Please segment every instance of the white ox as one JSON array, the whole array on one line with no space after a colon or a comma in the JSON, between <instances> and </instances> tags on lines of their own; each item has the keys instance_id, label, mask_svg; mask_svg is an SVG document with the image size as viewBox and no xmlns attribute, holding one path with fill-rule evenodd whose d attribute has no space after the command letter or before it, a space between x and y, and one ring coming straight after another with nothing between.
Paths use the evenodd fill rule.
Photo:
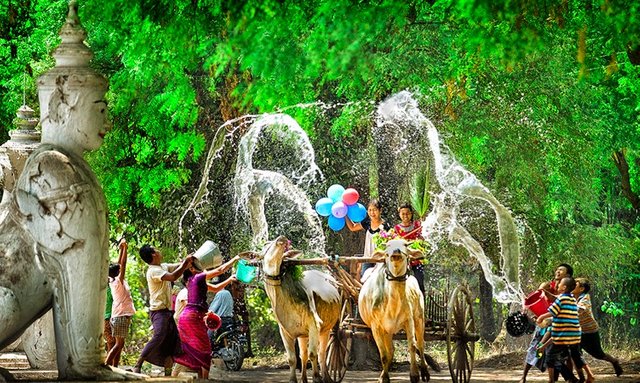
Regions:
<instances>
[{"instance_id":1,"label":"white ox","mask_svg":"<svg viewBox=\"0 0 640 383\"><path fill-rule=\"evenodd\" d=\"M281 268L283 259L298 256L301 252L292 250L287 252L288 240L282 236L266 245L262 252L263 260L262 266L265 277L265 290L271 302L272 307L288 357L290 369L290 383L296 383L296 371L295 339L298 339L302 364L301 382L307 382L306 365L309 357L312 363L314 382L331 382L328 372L326 362L327 347L331 329L339 319L341 307L341 296L337 288L335 279L328 274L317 270L305 270L297 281L293 273L283 273ZM320 366L320 372L318 368L318 362Z\"/></svg>"},{"instance_id":2,"label":"white ox","mask_svg":"<svg viewBox=\"0 0 640 383\"><path fill-rule=\"evenodd\" d=\"M393 345L393 335L404 329L409 346L410 364L410 379L412 383L418 382L421 376L423 381L429 381L429 375L425 361L424 350L424 297L414 276L409 275L408 258L418 254L407 248L407 242L403 240L392 240L387 243L386 252L376 252L377 256L385 255L385 262L376 266L363 284L359 295L358 306L360 315L364 322L370 327L380 354L382 366L382 371L378 381L382 383L390 382L389 369L393 359L394 350ZM419 367L415 357L417 352L419 359Z\"/></svg>"}]
</instances>

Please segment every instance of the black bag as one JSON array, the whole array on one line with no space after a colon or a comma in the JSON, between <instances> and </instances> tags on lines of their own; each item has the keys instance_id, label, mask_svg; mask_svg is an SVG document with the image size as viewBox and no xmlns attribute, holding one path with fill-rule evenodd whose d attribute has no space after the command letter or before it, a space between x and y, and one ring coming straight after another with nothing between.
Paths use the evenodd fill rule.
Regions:
<instances>
[{"instance_id":1,"label":"black bag","mask_svg":"<svg viewBox=\"0 0 640 383\"><path fill-rule=\"evenodd\" d=\"M509 314L506 320L506 328L508 333L513 337L519 337L525 334L525 333L530 334L535 330L535 324L531 322L527 315L521 312L517 311Z\"/></svg>"}]
</instances>

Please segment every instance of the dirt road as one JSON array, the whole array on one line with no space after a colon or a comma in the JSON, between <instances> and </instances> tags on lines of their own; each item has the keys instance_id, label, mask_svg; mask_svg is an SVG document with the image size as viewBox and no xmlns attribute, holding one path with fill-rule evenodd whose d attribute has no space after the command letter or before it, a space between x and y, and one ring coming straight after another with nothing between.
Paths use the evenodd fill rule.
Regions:
<instances>
[{"instance_id":1,"label":"dirt road","mask_svg":"<svg viewBox=\"0 0 640 383\"><path fill-rule=\"evenodd\" d=\"M214 370L209 378L215 382L228 383L234 382L253 383L288 383L288 370L280 369L264 369L244 369L238 372L220 371ZM488 382L519 382L522 373L520 369L514 370L493 370L485 368L478 368L473 371L471 383ZM376 382L380 372L368 371L348 371L343 381L347 383L358 382ZM626 375L618 377L610 373L596 371L597 382L617 383L622 382L640 382L640 374ZM403 367L391 372L391 382L409 382L409 375L408 368ZM431 372L431 382L451 382L451 378L447 370L439 373ZM533 371L529 375L527 382L547 382L547 375L540 372Z\"/></svg>"},{"instance_id":2,"label":"dirt road","mask_svg":"<svg viewBox=\"0 0 640 383\"><path fill-rule=\"evenodd\" d=\"M157 377L162 372L154 369L151 373L152 377L147 381L160 382L177 382L188 383L193 382L204 383L208 382L229 383L288 383L288 369L260 367L254 368L245 366L240 371L232 372L213 367L210 376L210 380L204 380L194 379L194 375L188 375L178 378ZM7 354L0 354L0 367L6 368L18 382L30 382L34 381L47 382L56 382L57 371L30 370L25 355ZM513 363L508 367L503 366L501 361L494 360L497 369L488 368L486 360L473 370L471 383L494 382L514 383L519 382L521 375L521 369L516 367ZM606 363L599 361L592 364L598 382L614 383L623 382L629 382L640 383L640 360L622 362L625 373L622 377L613 376L611 367ZM343 383L370 382L376 382L380 371L348 371L343 379ZM409 382L409 367L405 364L397 364L391 372L391 382ZM430 370L431 376L431 382L451 382L451 378L447 370L437 373ZM547 375L536 370L531 370L527 382L547 382ZM311 379L311 371L307 371Z\"/></svg>"}]
</instances>

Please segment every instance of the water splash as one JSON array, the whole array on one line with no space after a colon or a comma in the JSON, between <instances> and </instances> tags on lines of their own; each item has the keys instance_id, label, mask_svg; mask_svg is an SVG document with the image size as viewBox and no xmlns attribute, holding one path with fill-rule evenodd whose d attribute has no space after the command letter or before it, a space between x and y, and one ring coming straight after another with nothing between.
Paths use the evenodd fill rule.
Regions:
<instances>
[{"instance_id":1,"label":"water splash","mask_svg":"<svg viewBox=\"0 0 640 383\"><path fill-rule=\"evenodd\" d=\"M238 216L248 215L252 229L254 246L261 244L269 239L269 228L265 212L266 200L269 196L276 195L293 203L296 211L281 211L278 219L288 223L291 215L302 214L311 233L308 246L313 253L324 254L325 238L319 219L310 202L305 191L317 179L323 176L315 162L315 153L307 135L293 118L285 114L265 114L252 125L240 141L234 181L236 207ZM290 161L288 170L273 171L254 168L254 158L260 138L266 131L273 135L272 141L280 145L286 145L295 148L296 157L294 161Z\"/></svg>"},{"instance_id":2,"label":"water splash","mask_svg":"<svg viewBox=\"0 0 640 383\"><path fill-rule=\"evenodd\" d=\"M441 190L439 194L434 196L432 201L433 209L423 222L423 234L428 241L434 242L439 233L444 233L451 243L463 246L480 264L486 279L492 285L495 298L501 303L522 302L524 295L521 289L519 276L520 250L516 226L510 213L472 173L467 170L457 161L446 146L442 143L435 127L423 114L418 107L418 103L410 92L404 91L389 98L378 106L378 116L377 129L389 131L389 129L404 133L399 142L399 150L404 150L408 141L406 133L418 134L428 139L429 148L434 161L435 175ZM494 274L492 262L486 255L479 242L468 232L459 219L461 202L469 198L480 199L490 204L496 215L501 251L501 271L499 275Z\"/></svg>"},{"instance_id":3,"label":"water splash","mask_svg":"<svg viewBox=\"0 0 640 383\"><path fill-rule=\"evenodd\" d=\"M227 121L217 128L211 145L208 152L200 183L192 199L180 218L178 225L179 241L179 252L186 253L183 242L184 232L184 221L189 214L194 214L197 219L198 214L196 208L206 200L209 193L208 187L210 171L215 159L220 158L225 142L231 139L237 130L250 126L260 115L246 115Z\"/></svg>"},{"instance_id":4,"label":"water splash","mask_svg":"<svg viewBox=\"0 0 640 383\"><path fill-rule=\"evenodd\" d=\"M283 112L293 109L301 110L314 108L323 111L346 107L355 108L365 107L369 108L376 104L372 101L366 102L326 103L318 101L310 103L303 103L277 109L277 114L246 115L227 121L216 129L212 143L208 151L199 187L178 222L179 244L179 252L185 253L184 243L185 219L192 214L195 222L202 220L197 208L208 201L209 191L210 172L213 165L221 156L225 145L233 142L236 133L246 131L246 139L239 154L238 169L241 176L234 185L237 201L237 212L241 215L247 214L257 219L252 219L251 223L254 234L254 243L258 243L269 235L264 212L264 200L270 192L277 191L275 195L290 196L297 210L303 214L305 220L312 229L312 247L320 254L324 254L324 237L315 211L310 211L311 206L301 190L308 189L316 174L321 177L321 173L315 163L315 154L307 136L295 120ZM289 127L280 131L272 130L286 142L299 145L302 156L298 156L290 162L299 161L299 167L290 172L280 173L281 177L276 173L262 170L251 176L253 170L253 158L260 134L269 125L279 125ZM250 191L255 187L254 194Z\"/></svg>"}]
</instances>

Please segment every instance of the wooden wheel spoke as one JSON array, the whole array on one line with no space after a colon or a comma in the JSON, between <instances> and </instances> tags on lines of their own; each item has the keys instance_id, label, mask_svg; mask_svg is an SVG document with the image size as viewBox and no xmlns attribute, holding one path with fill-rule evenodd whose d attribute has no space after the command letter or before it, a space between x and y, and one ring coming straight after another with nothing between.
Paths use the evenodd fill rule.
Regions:
<instances>
[{"instance_id":1,"label":"wooden wheel spoke","mask_svg":"<svg viewBox=\"0 0 640 383\"><path fill-rule=\"evenodd\" d=\"M473 365L475 342L469 340L469 336L475 332L475 322L473 316L473 307L469 294L464 286L459 286L454 290L449 301L446 334L449 368L452 380L456 383L470 383Z\"/></svg>"},{"instance_id":2,"label":"wooden wheel spoke","mask_svg":"<svg viewBox=\"0 0 640 383\"><path fill-rule=\"evenodd\" d=\"M458 346L457 342L452 342L453 345L452 346L450 350L451 354L453 355L457 355L457 352Z\"/></svg>"},{"instance_id":3,"label":"wooden wheel spoke","mask_svg":"<svg viewBox=\"0 0 640 383\"><path fill-rule=\"evenodd\" d=\"M466 332L473 332L474 329L475 331L475 323L472 316L468 316L464 327Z\"/></svg>"},{"instance_id":4,"label":"wooden wheel spoke","mask_svg":"<svg viewBox=\"0 0 640 383\"><path fill-rule=\"evenodd\" d=\"M340 318L328 342L327 357L327 366L329 370L329 374L333 381L337 383L342 381L346 373L351 345L351 339L342 328L343 324L345 324L347 318L352 314L350 298L346 297L343 302Z\"/></svg>"}]
</instances>

